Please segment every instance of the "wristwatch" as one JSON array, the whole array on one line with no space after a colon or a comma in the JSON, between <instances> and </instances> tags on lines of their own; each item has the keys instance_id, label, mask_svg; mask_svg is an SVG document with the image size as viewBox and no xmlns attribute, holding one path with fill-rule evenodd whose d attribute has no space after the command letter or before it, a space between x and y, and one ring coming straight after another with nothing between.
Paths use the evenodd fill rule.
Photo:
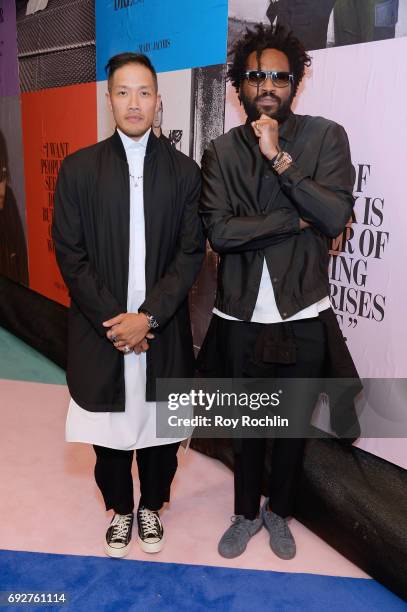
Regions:
<instances>
[{"instance_id":1,"label":"wristwatch","mask_svg":"<svg viewBox=\"0 0 407 612\"><path fill-rule=\"evenodd\" d=\"M144 310L139 311L141 312L146 316L149 327L149 329L155 329L159 327L159 324L153 315L148 312Z\"/></svg>"}]
</instances>

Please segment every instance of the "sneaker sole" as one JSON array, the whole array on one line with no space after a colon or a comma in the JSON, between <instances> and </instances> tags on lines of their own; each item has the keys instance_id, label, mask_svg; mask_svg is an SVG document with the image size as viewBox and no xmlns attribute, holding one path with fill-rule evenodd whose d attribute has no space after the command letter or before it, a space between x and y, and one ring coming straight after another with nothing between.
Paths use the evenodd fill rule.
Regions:
<instances>
[{"instance_id":1,"label":"sneaker sole","mask_svg":"<svg viewBox=\"0 0 407 612\"><path fill-rule=\"evenodd\" d=\"M220 550L218 546L218 553L222 558L229 559L233 559L238 557L246 551L247 545L244 549L238 552L230 553L225 553Z\"/></svg>"},{"instance_id":2,"label":"sneaker sole","mask_svg":"<svg viewBox=\"0 0 407 612\"><path fill-rule=\"evenodd\" d=\"M125 557L128 553L130 549L131 545L131 543L130 543L126 546L122 548L113 548L111 547L106 543L104 547L104 550L107 555L112 558L121 558Z\"/></svg>"},{"instance_id":3,"label":"sneaker sole","mask_svg":"<svg viewBox=\"0 0 407 612\"><path fill-rule=\"evenodd\" d=\"M273 546L271 537L269 540L269 544L272 551L277 557L283 560L289 560L293 559L296 555L296 549L294 549L294 551L287 553L282 553L281 551L277 551Z\"/></svg>"},{"instance_id":4,"label":"sneaker sole","mask_svg":"<svg viewBox=\"0 0 407 612\"><path fill-rule=\"evenodd\" d=\"M141 549L143 551L150 554L160 552L162 549L164 544L162 538L159 542L153 543L147 543L143 541L139 536L138 538L138 542Z\"/></svg>"},{"instance_id":5,"label":"sneaker sole","mask_svg":"<svg viewBox=\"0 0 407 612\"><path fill-rule=\"evenodd\" d=\"M273 553L279 558L283 560L289 560L293 559L296 555L296 551L294 551L294 553L287 554L283 554L279 552L277 552L272 546L270 542L270 547Z\"/></svg>"}]
</instances>

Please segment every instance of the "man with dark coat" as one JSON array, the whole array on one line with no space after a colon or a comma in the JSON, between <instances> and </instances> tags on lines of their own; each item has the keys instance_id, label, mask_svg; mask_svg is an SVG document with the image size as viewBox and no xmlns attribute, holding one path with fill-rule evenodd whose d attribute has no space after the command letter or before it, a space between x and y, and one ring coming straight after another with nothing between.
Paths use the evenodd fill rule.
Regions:
<instances>
[{"instance_id":1,"label":"man with dark coat","mask_svg":"<svg viewBox=\"0 0 407 612\"><path fill-rule=\"evenodd\" d=\"M9 183L9 176L7 147L5 137L0 130L0 246L0 274L18 282L28 285L28 265L26 241L23 226L14 193Z\"/></svg>"},{"instance_id":2,"label":"man with dark coat","mask_svg":"<svg viewBox=\"0 0 407 612\"><path fill-rule=\"evenodd\" d=\"M200 192L200 172L195 162L171 147L167 139L155 136L151 128L160 104L155 70L148 58L140 54L124 53L110 59L107 65L108 83L107 100L118 127L112 137L68 156L63 162L56 187L53 235L58 263L70 294L67 380L71 396L66 428L67 440L92 443L96 453L95 479L102 493L107 510L113 509L114 515L106 534L105 551L111 557L124 557L129 550L133 519L133 484L131 472L133 452L136 448L141 495L137 513L139 543L144 552L159 552L163 543L163 528L158 512L169 499L171 483L176 470L179 441L156 438L155 382L157 378L190 377L194 371L194 357L187 296L200 269L204 253L204 241L197 209Z\"/></svg>"},{"instance_id":3,"label":"man with dark coat","mask_svg":"<svg viewBox=\"0 0 407 612\"><path fill-rule=\"evenodd\" d=\"M333 378L358 376L330 305L328 269L330 239L342 233L351 216L354 203L352 192L355 174L351 161L347 136L343 127L325 118L295 115L291 110L292 102L310 59L301 43L283 27L269 28L259 24L236 43L228 75L239 96L248 117L246 124L236 127L210 143L202 159L203 184L200 211L210 244L220 257L214 313L200 356L200 371L210 371L214 362L218 364L217 375L231 378L298 379L290 382L290 409L300 424L297 437L280 437L273 440L271 477L267 485L267 499L260 509L266 446L264 436L234 440L235 513L232 523L219 542L219 553L228 559L242 554L250 540L264 525L269 532L271 549L282 559L291 559L296 554L296 545L286 519L292 514L298 476L303 454L304 439L318 395L318 379L329 374Z\"/></svg>"},{"instance_id":4,"label":"man with dark coat","mask_svg":"<svg viewBox=\"0 0 407 612\"><path fill-rule=\"evenodd\" d=\"M277 16L277 25L281 25L292 31L295 37L299 38L306 50L314 50L325 48L327 44L327 35L329 22L332 11L335 5L336 0L270 0L270 4L267 11L267 15L272 25Z\"/></svg>"},{"instance_id":5,"label":"man with dark coat","mask_svg":"<svg viewBox=\"0 0 407 612\"><path fill-rule=\"evenodd\" d=\"M389 39L395 37L396 27L398 20L399 4L399 0L366 0L362 2L355 0L337 0L335 5L334 16L335 46L337 46L375 41Z\"/></svg>"}]
</instances>

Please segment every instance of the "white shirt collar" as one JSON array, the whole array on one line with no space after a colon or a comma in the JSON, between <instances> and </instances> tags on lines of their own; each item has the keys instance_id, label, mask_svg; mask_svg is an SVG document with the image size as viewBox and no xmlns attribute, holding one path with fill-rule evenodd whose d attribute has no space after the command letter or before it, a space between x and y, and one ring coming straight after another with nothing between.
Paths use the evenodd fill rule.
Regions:
<instances>
[{"instance_id":1,"label":"white shirt collar","mask_svg":"<svg viewBox=\"0 0 407 612\"><path fill-rule=\"evenodd\" d=\"M146 151L148 139L151 131L151 127L137 142L125 134L117 127L117 130L121 139L126 152L132 149L140 149Z\"/></svg>"}]
</instances>

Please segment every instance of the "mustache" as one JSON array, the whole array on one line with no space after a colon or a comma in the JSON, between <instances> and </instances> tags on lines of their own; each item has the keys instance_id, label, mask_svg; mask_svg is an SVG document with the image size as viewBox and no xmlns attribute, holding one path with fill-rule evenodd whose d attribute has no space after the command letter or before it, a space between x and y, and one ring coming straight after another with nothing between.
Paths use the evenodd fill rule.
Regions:
<instances>
[{"instance_id":1,"label":"mustache","mask_svg":"<svg viewBox=\"0 0 407 612\"><path fill-rule=\"evenodd\" d=\"M277 102L281 104L281 98L271 93L263 93L255 98L255 101L256 103L266 99L269 99Z\"/></svg>"}]
</instances>

